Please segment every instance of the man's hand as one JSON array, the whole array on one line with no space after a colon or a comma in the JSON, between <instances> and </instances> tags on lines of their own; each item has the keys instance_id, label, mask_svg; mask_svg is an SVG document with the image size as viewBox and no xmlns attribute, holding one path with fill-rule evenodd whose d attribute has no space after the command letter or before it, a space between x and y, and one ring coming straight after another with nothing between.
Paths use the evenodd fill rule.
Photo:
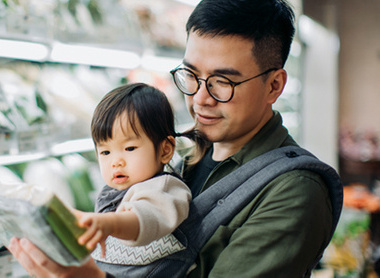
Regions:
<instances>
[{"instance_id":1,"label":"man's hand","mask_svg":"<svg viewBox=\"0 0 380 278\"><path fill-rule=\"evenodd\" d=\"M78 267L74 266L63 266L58 264L49 258L38 248L25 238L20 239L12 238L8 249L25 269L31 277L48 278L73 278L77 277L80 278L85 277L104 278L106 273L102 272L91 258L84 264Z\"/></svg>"}]
</instances>

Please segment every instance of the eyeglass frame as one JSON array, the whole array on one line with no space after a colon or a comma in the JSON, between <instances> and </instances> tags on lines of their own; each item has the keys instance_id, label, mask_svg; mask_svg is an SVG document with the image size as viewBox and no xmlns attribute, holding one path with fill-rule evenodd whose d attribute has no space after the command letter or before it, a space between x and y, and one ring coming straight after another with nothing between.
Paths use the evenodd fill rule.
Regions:
<instances>
[{"instance_id":1,"label":"eyeglass frame","mask_svg":"<svg viewBox=\"0 0 380 278\"><path fill-rule=\"evenodd\" d=\"M206 79L202 78L200 78L191 70L187 68L179 67L178 67L174 69L170 71L170 72L173 77L174 82L176 86L182 93L186 95L191 96L195 95L199 90L201 85L200 81L204 81L206 89L210 96L217 101L222 103L226 103L230 101L233 97L234 95L234 91L235 87L241 84L259 77L269 73L272 71L275 71L279 69L277 68L271 68L257 75L247 79L239 82L235 82L231 80L225 76L220 74L213 74L209 75ZM216 76L224 78L228 81L231 87L231 95L229 99L227 100L221 100L214 96L210 91L207 85L209 78L213 77ZM197 88L195 92L193 93L188 93L181 90L176 81L175 74L178 70L184 70L192 74L195 78L197 82Z\"/></svg>"}]
</instances>

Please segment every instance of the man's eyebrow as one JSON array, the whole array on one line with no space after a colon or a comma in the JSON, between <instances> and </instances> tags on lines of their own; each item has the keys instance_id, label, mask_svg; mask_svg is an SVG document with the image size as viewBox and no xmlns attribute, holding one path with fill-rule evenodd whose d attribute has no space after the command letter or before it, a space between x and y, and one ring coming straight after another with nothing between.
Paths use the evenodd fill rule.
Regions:
<instances>
[{"instance_id":1,"label":"man's eyebrow","mask_svg":"<svg viewBox=\"0 0 380 278\"><path fill-rule=\"evenodd\" d=\"M230 75L239 76L243 75L237 70L232 68L222 68L218 69L214 69L211 73L210 71L210 74ZM187 67L195 71L199 71L196 66L195 66L191 64L185 60L183 60L182 64Z\"/></svg>"},{"instance_id":2,"label":"man's eyebrow","mask_svg":"<svg viewBox=\"0 0 380 278\"><path fill-rule=\"evenodd\" d=\"M220 69L215 69L213 72L214 74L229 75L239 76L243 75L237 70L232 68L222 68Z\"/></svg>"},{"instance_id":3,"label":"man's eyebrow","mask_svg":"<svg viewBox=\"0 0 380 278\"><path fill-rule=\"evenodd\" d=\"M196 67L185 60L183 60L182 64L187 67L195 71L197 71L197 68Z\"/></svg>"}]
</instances>

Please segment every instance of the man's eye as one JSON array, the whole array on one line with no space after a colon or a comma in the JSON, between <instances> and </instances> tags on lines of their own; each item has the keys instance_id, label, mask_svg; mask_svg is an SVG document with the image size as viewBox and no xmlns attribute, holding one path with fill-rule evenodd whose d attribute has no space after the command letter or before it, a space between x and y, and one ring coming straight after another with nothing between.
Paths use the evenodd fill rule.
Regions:
<instances>
[{"instance_id":1,"label":"man's eye","mask_svg":"<svg viewBox=\"0 0 380 278\"><path fill-rule=\"evenodd\" d=\"M137 148L133 146L134 147L128 147L124 150L129 151L133 151Z\"/></svg>"},{"instance_id":2,"label":"man's eye","mask_svg":"<svg viewBox=\"0 0 380 278\"><path fill-rule=\"evenodd\" d=\"M185 79L188 80L195 80L195 76L193 74L189 73L185 73Z\"/></svg>"},{"instance_id":3,"label":"man's eye","mask_svg":"<svg viewBox=\"0 0 380 278\"><path fill-rule=\"evenodd\" d=\"M228 80L221 78L215 80L218 86L224 86L222 87L230 86L230 82L228 82Z\"/></svg>"}]
</instances>

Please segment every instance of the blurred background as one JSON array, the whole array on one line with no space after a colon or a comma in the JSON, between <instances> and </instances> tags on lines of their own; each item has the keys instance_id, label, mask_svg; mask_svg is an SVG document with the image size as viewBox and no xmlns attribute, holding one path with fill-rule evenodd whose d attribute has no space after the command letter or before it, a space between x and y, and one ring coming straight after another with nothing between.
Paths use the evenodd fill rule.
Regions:
<instances>
[{"instance_id":1,"label":"blurred background","mask_svg":"<svg viewBox=\"0 0 380 278\"><path fill-rule=\"evenodd\" d=\"M94 108L103 95L115 87L128 82L145 82L158 87L166 93L176 113L177 130L182 130L192 124L185 107L183 97L174 86L169 71L181 63L186 42L185 23L198 1L184 0L1 0L0 5L0 182L8 184L23 182L52 190L67 203L79 209L91 211L97 191L103 184L97 165L90 136L90 121ZM293 136L301 145L338 170L345 186L345 205L340 224L315 276L332 277L378 277L380 252L380 180L380 34L380 0L290 0L297 14L297 32L286 67L289 77L285 90L274 107L282 113L285 125ZM9 262L12 258L4 254L0 259L0 277L9 277L18 275Z\"/></svg>"}]
</instances>

